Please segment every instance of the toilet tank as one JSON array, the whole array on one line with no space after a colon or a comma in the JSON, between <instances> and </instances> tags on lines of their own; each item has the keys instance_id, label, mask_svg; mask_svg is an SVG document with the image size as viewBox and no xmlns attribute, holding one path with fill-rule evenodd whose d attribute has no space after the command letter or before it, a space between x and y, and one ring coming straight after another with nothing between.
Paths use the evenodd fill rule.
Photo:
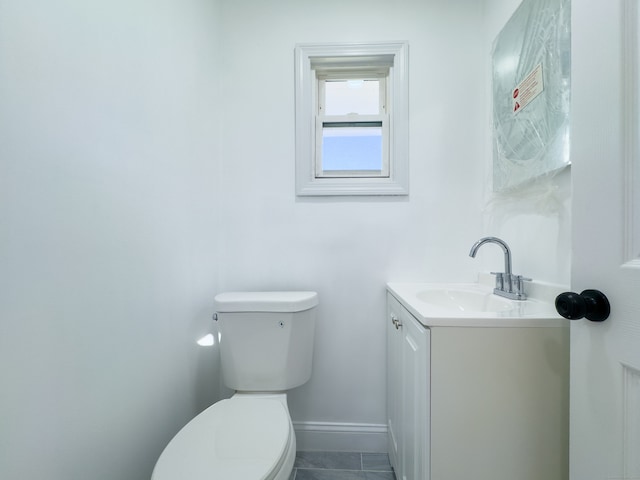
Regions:
<instances>
[{"instance_id":1,"label":"toilet tank","mask_svg":"<svg viewBox=\"0 0 640 480\"><path fill-rule=\"evenodd\" d=\"M316 311L318 300L317 292L239 292L221 293L215 297L215 308L217 313L220 342L221 361L224 383L230 388L238 391L261 392L284 391L301 385L308 381L311 375Z\"/></svg>"}]
</instances>

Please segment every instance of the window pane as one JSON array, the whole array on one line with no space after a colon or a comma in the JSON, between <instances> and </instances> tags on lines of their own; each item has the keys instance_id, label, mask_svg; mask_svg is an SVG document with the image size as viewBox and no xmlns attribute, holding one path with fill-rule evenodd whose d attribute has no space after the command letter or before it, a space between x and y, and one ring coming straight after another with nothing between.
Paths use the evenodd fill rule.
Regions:
<instances>
[{"instance_id":1,"label":"window pane","mask_svg":"<svg viewBox=\"0 0 640 480\"><path fill-rule=\"evenodd\" d=\"M380 122L372 122L370 126L356 126L332 125L323 127L322 152L322 163L323 171L369 171L382 172L382 127Z\"/></svg>"},{"instance_id":2,"label":"window pane","mask_svg":"<svg viewBox=\"0 0 640 480\"><path fill-rule=\"evenodd\" d=\"M359 114L363 115L380 113L380 80L365 80L351 79L349 80L327 80L325 83L325 115L336 115Z\"/></svg>"}]
</instances>

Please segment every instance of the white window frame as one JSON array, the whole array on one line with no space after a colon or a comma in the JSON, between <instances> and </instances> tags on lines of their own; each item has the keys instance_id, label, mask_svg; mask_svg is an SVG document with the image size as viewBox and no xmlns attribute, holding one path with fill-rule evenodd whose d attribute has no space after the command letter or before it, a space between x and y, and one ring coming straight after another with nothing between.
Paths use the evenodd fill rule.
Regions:
<instances>
[{"instance_id":1,"label":"white window frame","mask_svg":"<svg viewBox=\"0 0 640 480\"><path fill-rule=\"evenodd\" d=\"M408 195L409 189L408 78L408 42L387 42L383 43L317 44L297 44L295 51L296 140L296 194L301 196L372 195ZM386 166L381 174L369 177L360 172L344 172L332 174L322 170L322 166L317 164L321 157L320 146L322 121L333 120L322 116L318 109L319 89L324 78L343 78L347 75L355 75L354 72L368 76L372 74L384 75L385 112L379 116L383 125L383 152L387 152L385 160ZM369 116L359 115L357 121L370 120ZM340 116L336 121L345 121L344 116Z\"/></svg>"}]
</instances>

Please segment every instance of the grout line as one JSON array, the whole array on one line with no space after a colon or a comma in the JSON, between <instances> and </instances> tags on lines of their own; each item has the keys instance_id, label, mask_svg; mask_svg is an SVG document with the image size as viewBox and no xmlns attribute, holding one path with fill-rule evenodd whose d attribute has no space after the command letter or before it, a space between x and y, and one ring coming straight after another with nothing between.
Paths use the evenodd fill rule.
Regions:
<instances>
[{"instance_id":1,"label":"grout line","mask_svg":"<svg viewBox=\"0 0 640 480\"><path fill-rule=\"evenodd\" d=\"M337 468L318 467L296 467L296 470L307 470L328 471L353 472L356 472L363 471L360 467L360 469ZM366 471L373 472L372 470L368 470Z\"/></svg>"}]
</instances>

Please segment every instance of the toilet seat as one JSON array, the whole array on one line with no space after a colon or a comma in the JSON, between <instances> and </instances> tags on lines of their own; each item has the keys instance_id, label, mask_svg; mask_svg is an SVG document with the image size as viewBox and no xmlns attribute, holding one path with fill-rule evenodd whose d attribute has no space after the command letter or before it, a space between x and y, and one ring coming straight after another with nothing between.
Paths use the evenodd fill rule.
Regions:
<instances>
[{"instance_id":1,"label":"toilet seat","mask_svg":"<svg viewBox=\"0 0 640 480\"><path fill-rule=\"evenodd\" d=\"M295 439L287 409L280 400L267 397L252 398L248 395L220 401L208 408L192 420L172 439L159 458L152 475L152 480L178 480L185 479L196 480L227 479L250 480L268 480L280 478L279 474L285 463L293 463L292 459L295 454ZM290 472L285 472L286 479Z\"/></svg>"}]
</instances>

